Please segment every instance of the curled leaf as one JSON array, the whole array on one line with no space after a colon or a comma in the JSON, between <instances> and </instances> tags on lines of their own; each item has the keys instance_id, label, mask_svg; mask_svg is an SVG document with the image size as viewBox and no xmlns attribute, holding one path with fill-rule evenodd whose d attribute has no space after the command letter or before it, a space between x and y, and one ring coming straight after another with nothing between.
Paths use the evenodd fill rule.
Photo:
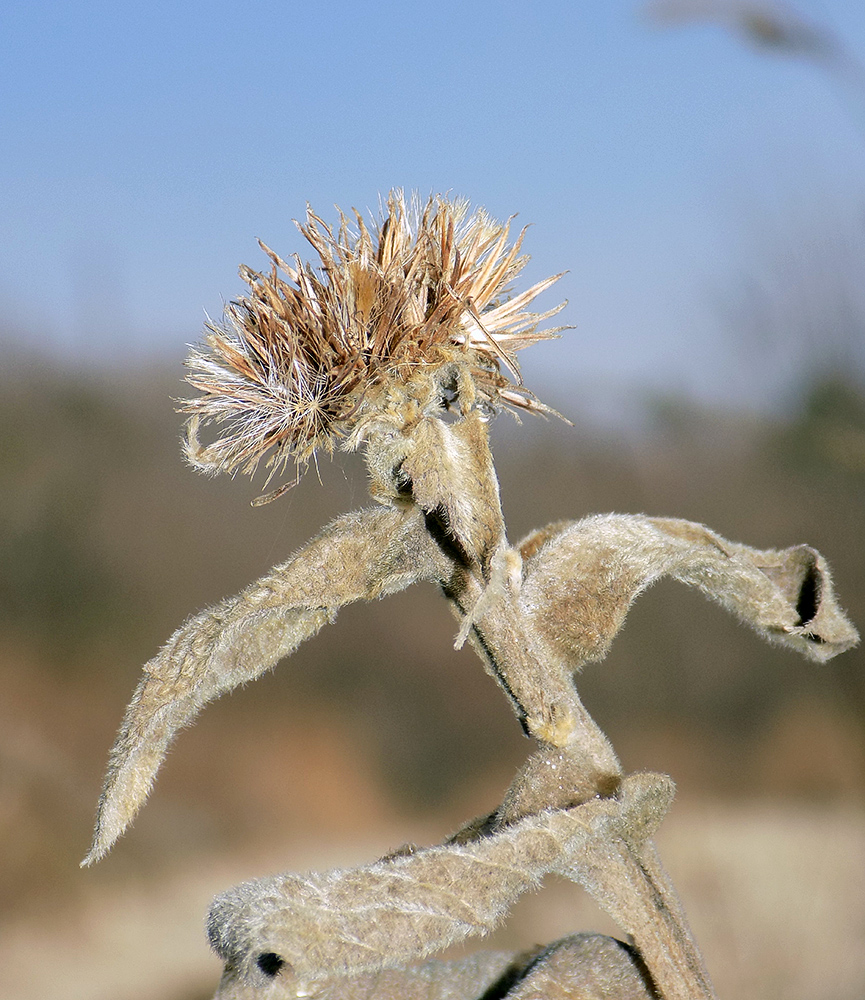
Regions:
<instances>
[{"instance_id":1,"label":"curled leaf","mask_svg":"<svg viewBox=\"0 0 865 1000\"><path fill-rule=\"evenodd\" d=\"M242 883L214 899L207 921L209 941L231 971L249 982L265 983L279 971L294 977L303 990L328 976L365 974L416 960L469 937L486 934L498 924L521 894L537 887L548 872L556 872L581 882L585 871L594 887L598 880L594 861L613 831L619 840L637 847L653 834L672 800L672 781L660 775L633 775L623 782L620 798L595 799L569 810L548 810L476 838L387 857L365 868L301 875L286 873Z\"/></svg>"},{"instance_id":2,"label":"curled leaf","mask_svg":"<svg viewBox=\"0 0 865 1000\"><path fill-rule=\"evenodd\" d=\"M488 423L477 409L449 424L437 418L421 418L408 428L372 434L366 442L366 460L370 475L370 492L380 502L387 504L415 504L425 515L427 528L438 544L457 561L471 566L485 578L488 574L490 560L504 540L505 530L501 511L498 483L488 445Z\"/></svg>"},{"instance_id":3,"label":"curled leaf","mask_svg":"<svg viewBox=\"0 0 865 1000\"><path fill-rule=\"evenodd\" d=\"M821 663L858 643L858 635L837 604L828 567L820 553L804 544L783 550L759 550L726 540L699 524L682 520L611 514L553 525L528 537L522 544L525 572L519 603L545 647L557 654L567 672L604 656L636 597L659 578L669 576L695 587L733 613L769 641L788 646Z\"/></svg>"},{"instance_id":4,"label":"curled leaf","mask_svg":"<svg viewBox=\"0 0 865 1000\"><path fill-rule=\"evenodd\" d=\"M576 934L524 953L478 952L460 961L433 961L406 969L387 969L377 973L354 976L336 976L315 984L314 1000L465 1000L476 997L499 998L503 1000L538 1000L549 997L566 997L586 1000L658 1000L635 949L614 938L596 934ZM214 1000L293 1000L306 994L291 974L281 973L265 986L250 985L239 978L233 970L226 969Z\"/></svg>"}]
</instances>

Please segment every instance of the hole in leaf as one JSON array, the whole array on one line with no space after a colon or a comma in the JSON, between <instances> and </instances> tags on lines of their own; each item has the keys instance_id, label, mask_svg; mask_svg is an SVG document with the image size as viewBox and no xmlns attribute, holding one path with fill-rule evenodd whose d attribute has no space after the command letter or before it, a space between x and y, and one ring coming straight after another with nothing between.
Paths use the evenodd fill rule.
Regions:
<instances>
[{"instance_id":1,"label":"hole in leaf","mask_svg":"<svg viewBox=\"0 0 865 1000\"><path fill-rule=\"evenodd\" d=\"M278 955L271 952L259 954L256 960L257 967L269 978L275 978L285 964L284 960Z\"/></svg>"},{"instance_id":2,"label":"hole in leaf","mask_svg":"<svg viewBox=\"0 0 865 1000\"><path fill-rule=\"evenodd\" d=\"M402 469L402 462L399 465L395 466L392 472L393 481L397 492L399 496L410 499L412 495L413 483L412 478Z\"/></svg>"},{"instance_id":3,"label":"hole in leaf","mask_svg":"<svg viewBox=\"0 0 865 1000\"><path fill-rule=\"evenodd\" d=\"M819 606L821 585L820 575L815 564L811 562L808 566L801 583L796 605L796 610L799 619L797 625L803 625L812 621L817 612Z\"/></svg>"}]
</instances>

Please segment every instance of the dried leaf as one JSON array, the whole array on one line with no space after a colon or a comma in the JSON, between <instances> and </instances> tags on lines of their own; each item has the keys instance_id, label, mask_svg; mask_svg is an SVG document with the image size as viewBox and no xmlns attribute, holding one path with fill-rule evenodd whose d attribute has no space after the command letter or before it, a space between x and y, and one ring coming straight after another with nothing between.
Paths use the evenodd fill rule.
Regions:
<instances>
[{"instance_id":1,"label":"dried leaf","mask_svg":"<svg viewBox=\"0 0 865 1000\"><path fill-rule=\"evenodd\" d=\"M111 754L107 776L99 805L93 845L83 864L97 862L128 825L148 793L168 747L177 731L190 723L206 703L269 670L334 617L340 607L355 600L371 600L402 589L419 580L437 580L442 574L440 553L428 538L419 511L377 508L344 515L328 527L296 555L238 595L188 620L144 669L144 674L127 712Z\"/></svg>"},{"instance_id":2,"label":"dried leaf","mask_svg":"<svg viewBox=\"0 0 865 1000\"><path fill-rule=\"evenodd\" d=\"M569 810L548 810L472 840L392 855L364 868L300 875L286 873L243 883L215 898L207 920L211 944L232 972L252 983L264 983L279 970L293 976L303 991L329 976L373 972L423 958L445 947L492 930L522 893L538 887L545 874L555 871L581 883L606 904L618 886L603 877L595 861L612 837L636 849L657 830L673 796L672 781L660 775L633 775L624 780L619 798L595 799Z\"/></svg>"},{"instance_id":3,"label":"dried leaf","mask_svg":"<svg viewBox=\"0 0 865 1000\"><path fill-rule=\"evenodd\" d=\"M860 638L837 604L828 567L818 551L802 545L783 550L759 550L725 540L702 525L681 520L610 514L552 526L529 536L521 546L525 561L525 577L518 602L545 648L552 652L568 675L583 664L603 658L637 595L665 575L700 589L770 641L788 646L821 663L853 646Z\"/></svg>"},{"instance_id":4,"label":"dried leaf","mask_svg":"<svg viewBox=\"0 0 865 1000\"><path fill-rule=\"evenodd\" d=\"M652 838L671 803L673 788L669 777L650 774L633 774L623 780L616 809L605 799L606 809L598 810L593 819L594 836L559 869L560 873L579 883L630 936L650 971L654 983L664 1000L714 1000L715 994L698 947L690 931L686 917L671 882L659 863Z\"/></svg>"},{"instance_id":5,"label":"dried leaf","mask_svg":"<svg viewBox=\"0 0 865 1000\"><path fill-rule=\"evenodd\" d=\"M385 504L413 503L424 513L428 530L439 546L447 551L448 557L470 568L484 580L488 579L490 561L503 542L505 533L497 480L488 443L488 425L476 409L450 425L436 418L422 418L398 434L391 433L367 444L366 457L371 479L370 492L378 500Z\"/></svg>"},{"instance_id":6,"label":"dried leaf","mask_svg":"<svg viewBox=\"0 0 865 1000\"><path fill-rule=\"evenodd\" d=\"M484 997L506 1000L547 1000L557 997L586 1000L658 1000L640 959L633 948L613 938L597 934L577 934L525 953L478 952L460 961L433 961L406 969L388 969L377 973L358 976L338 976L316 983L312 996L317 1000L467 1000ZM229 968L223 975L215 1000L293 1000L305 994L291 974L283 972L264 986L246 984Z\"/></svg>"}]
</instances>

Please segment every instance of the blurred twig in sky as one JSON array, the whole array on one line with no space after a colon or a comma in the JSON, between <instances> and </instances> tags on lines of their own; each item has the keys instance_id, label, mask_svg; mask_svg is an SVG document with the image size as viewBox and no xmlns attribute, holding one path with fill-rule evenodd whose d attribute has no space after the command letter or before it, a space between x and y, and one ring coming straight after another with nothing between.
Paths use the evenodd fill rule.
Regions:
<instances>
[{"instance_id":1,"label":"blurred twig in sky","mask_svg":"<svg viewBox=\"0 0 865 1000\"><path fill-rule=\"evenodd\" d=\"M759 49L814 61L843 89L856 117L859 128L865 133L865 66L834 31L804 18L789 6L779 3L744 0L652 0L643 8L649 19L662 26L701 22L714 22Z\"/></svg>"},{"instance_id":2,"label":"blurred twig in sky","mask_svg":"<svg viewBox=\"0 0 865 1000\"><path fill-rule=\"evenodd\" d=\"M654 0L646 6L647 16L661 24L676 24L697 21L710 21L720 24L756 46L784 53L818 59L837 58L842 49L839 40L828 30L806 21L788 7L773 3L757 3L746 0Z\"/></svg>"}]
</instances>

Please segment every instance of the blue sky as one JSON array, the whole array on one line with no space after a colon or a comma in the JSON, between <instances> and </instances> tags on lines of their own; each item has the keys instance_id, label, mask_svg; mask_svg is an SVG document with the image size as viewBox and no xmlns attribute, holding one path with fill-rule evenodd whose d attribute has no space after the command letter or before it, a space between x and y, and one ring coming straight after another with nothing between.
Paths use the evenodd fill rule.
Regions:
<instances>
[{"instance_id":1,"label":"blue sky","mask_svg":"<svg viewBox=\"0 0 865 1000\"><path fill-rule=\"evenodd\" d=\"M224 301L241 292L237 264L262 264L257 236L285 255L303 247L290 219L302 216L307 200L328 219L334 204L371 209L390 187L463 195L497 215L529 224L530 280L568 268L560 287L574 331L523 356L528 385L552 384L560 398L642 388L752 405L776 399L810 353L794 330L786 350L784 326L802 311L796 304L778 308L770 337L742 316L742 295L755 284L771 299L815 269L833 274L865 265L865 92L844 91L830 73L804 60L759 52L714 23L660 29L632 2L462 2L293 5L285 2L52 3L5 0L0 15L0 335L66 357L98 358L120 367L157 354L176 359L200 333L205 313L218 317ZM865 5L844 0L801 0L798 12L835 32L849 50L865 61ZM839 241L850 262L837 266Z\"/></svg>"}]
</instances>

